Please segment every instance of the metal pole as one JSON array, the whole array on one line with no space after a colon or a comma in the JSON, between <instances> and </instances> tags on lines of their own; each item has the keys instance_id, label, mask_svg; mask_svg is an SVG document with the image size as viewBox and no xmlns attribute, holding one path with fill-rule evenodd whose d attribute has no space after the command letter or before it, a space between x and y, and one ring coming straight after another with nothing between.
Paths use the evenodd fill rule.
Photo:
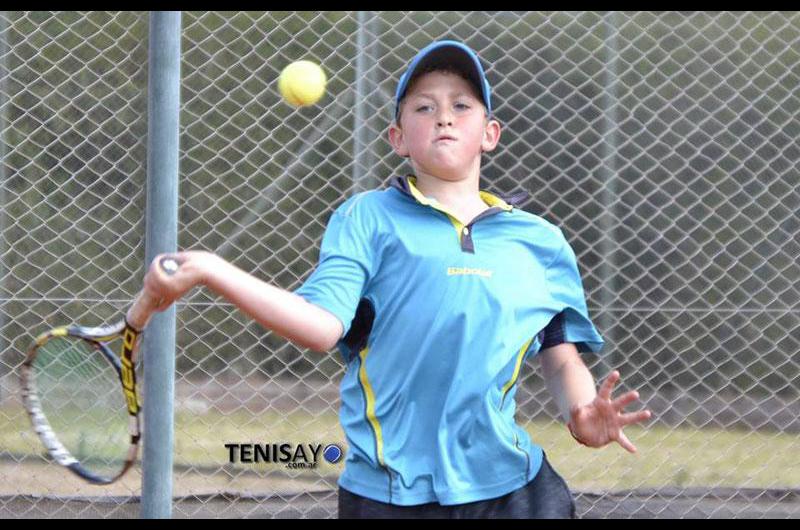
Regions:
<instances>
[{"instance_id":1,"label":"metal pole","mask_svg":"<svg viewBox=\"0 0 800 530\"><path fill-rule=\"evenodd\" d=\"M615 352L616 346L614 327L619 317L611 311L615 296L618 292L616 281L617 268L614 257L616 251L614 237L617 220L614 203L618 200L616 156L617 152L618 117L617 112L618 101L616 92L618 80L618 41L619 25L616 12L608 12L604 17L604 25L606 33L606 44L609 54L608 62L604 80L605 102L603 126L603 169L605 184L601 197L605 210L603 231L604 235L601 252L603 257L601 272L601 279L606 284L601 290L601 325L606 335L606 353ZM608 354L599 356L602 372L597 375L601 378L605 378L612 368L619 369L619 359Z\"/></svg>"},{"instance_id":2,"label":"metal pole","mask_svg":"<svg viewBox=\"0 0 800 530\"><path fill-rule=\"evenodd\" d=\"M7 207L5 189L7 180L5 160L6 152L6 126L7 100L6 102L8 72L7 65L7 58L8 52L7 41L6 12L2 12L0 19L0 56L2 60L0 67L0 135L3 135L0 139L0 303L0 400L4 397L3 385L4 377L10 367L5 363L6 346L4 335L6 323L6 294L5 289L6 267L4 255L5 251L6 226L5 219Z\"/></svg>"},{"instance_id":3,"label":"metal pole","mask_svg":"<svg viewBox=\"0 0 800 530\"><path fill-rule=\"evenodd\" d=\"M148 155L146 225L146 262L148 266L157 254L177 250L180 58L181 12L151 12L149 31L148 134ZM175 306L154 316L145 332L142 348L146 397L144 401L144 443L141 518L170 518L172 510L172 485L175 348Z\"/></svg>"},{"instance_id":4,"label":"metal pole","mask_svg":"<svg viewBox=\"0 0 800 530\"><path fill-rule=\"evenodd\" d=\"M354 131L354 145L352 177L352 193L360 192L363 183L365 162L367 125L364 108L365 102L366 66L366 48L367 44L366 27L366 13L358 10L357 17L357 38L355 78L355 110L353 127Z\"/></svg>"},{"instance_id":5,"label":"metal pole","mask_svg":"<svg viewBox=\"0 0 800 530\"><path fill-rule=\"evenodd\" d=\"M354 146L352 180L352 192L358 192L375 187L371 175L373 163L373 149L369 144L374 135L370 128L373 113L370 101L375 91L377 83L375 79L378 60L376 56L376 47L378 43L378 29L379 17L373 12L358 11L357 16L357 40L355 78Z\"/></svg>"}]
</instances>

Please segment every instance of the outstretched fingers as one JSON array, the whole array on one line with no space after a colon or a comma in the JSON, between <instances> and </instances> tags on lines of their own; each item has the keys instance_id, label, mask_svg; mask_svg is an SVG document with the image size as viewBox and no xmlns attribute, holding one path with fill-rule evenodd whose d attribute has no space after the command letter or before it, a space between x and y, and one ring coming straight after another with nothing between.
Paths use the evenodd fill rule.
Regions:
<instances>
[{"instance_id":1,"label":"outstretched fingers","mask_svg":"<svg viewBox=\"0 0 800 530\"><path fill-rule=\"evenodd\" d=\"M624 427L625 426L633 424L642 422L648 420L651 416L651 412L648 410L644 410L631 413L620 414L619 419L620 425Z\"/></svg>"},{"instance_id":2,"label":"outstretched fingers","mask_svg":"<svg viewBox=\"0 0 800 530\"><path fill-rule=\"evenodd\" d=\"M636 453L637 449L621 430L619 432L619 436L617 437L617 441L623 448L631 453Z\"/></svg>"},{"instance_id":3,"label":"outstretched fingers","mask_svg":"<svg viewBox=\"0 0 800 530\"><path fill-rule=\"evenodd\" d=\"M620 379L620 373L615 370L608 376L602 384L598 392L599 397L605 400L609 400L610 401L613 389L616 384Z\"/></svg>"},{"instance_id":4,"label":"outstretched fingers","mask_svg":"<svg viewBox=\"0 0 800 530\"><path fill-rule=\"evenodd\" d=\"M630 391L616 399L612 401L612 405L616 410L621 412L625 407L639 399L639 395L637 391Z\"/></svg>"}]
</instances>

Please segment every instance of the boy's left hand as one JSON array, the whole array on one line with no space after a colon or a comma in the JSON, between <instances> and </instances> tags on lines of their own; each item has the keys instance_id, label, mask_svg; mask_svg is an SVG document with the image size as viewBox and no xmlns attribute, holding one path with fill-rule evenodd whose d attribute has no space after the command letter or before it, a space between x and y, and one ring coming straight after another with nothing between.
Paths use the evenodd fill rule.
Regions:
<instances>
[{"instance_id":1,"label":"boy's left hand","mask_svg":"<svg viewBox=\"0 0 800 530\"><path fill-rule=\"evenodd\" d=\"M590 447L601 447L615 441L631 453L635 453L637 449L622 431L625 426L648 420L651 416L649 409L630 413L622 412L625 407L639 398L638 392L631 391L612 401L611 397L612 391L620 379L619 371L613 371L602 384L596 396L593 401L583 406L577 405L571 408L569 427L574 437L580 442Z\"/></svg>"}]
</instances>

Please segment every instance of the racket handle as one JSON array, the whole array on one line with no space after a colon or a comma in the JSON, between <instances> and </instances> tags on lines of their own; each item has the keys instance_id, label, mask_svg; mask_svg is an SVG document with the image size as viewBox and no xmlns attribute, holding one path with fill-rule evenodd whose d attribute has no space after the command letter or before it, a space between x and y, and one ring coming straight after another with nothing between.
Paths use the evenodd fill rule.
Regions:
<instances>
[{"instance_id":1,"label":"racket handle","mask_svg":"<svg viewBox=\"0 0 800 530\"><path fill-rule=\"evenodd\" d=\"M146 326L150 318L160 304L161 300L153 298L143 288L137 296L126 315L126 320L129 325L138 331L142 331ZM164 257L159 262L159 266L164 273L170 276L174 275L179 268L179 264L175 259Z\"/></svg>"},{"instance_id":2,"label":"racket handle","mask_svg":"<svg viewBox=\"0 0 800 530\"><path fill-rule=\"evenodd\" d=\"M164 273L170 276L174 275L177 271L179 267L179 263L174 259L167 257L163 257L160 261L161 268Z\"/></svg>"}]
</instances>

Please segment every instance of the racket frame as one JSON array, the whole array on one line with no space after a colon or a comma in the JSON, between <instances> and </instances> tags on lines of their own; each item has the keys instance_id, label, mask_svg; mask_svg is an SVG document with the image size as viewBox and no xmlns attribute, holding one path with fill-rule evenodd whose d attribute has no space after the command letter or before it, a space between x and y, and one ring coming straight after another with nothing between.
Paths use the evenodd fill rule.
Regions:
<instances>
[{"instance_id":1,"label":"racket frame","mask_svg":"<svg viewBox=\"0 0 800 530\"><path fill-rule=\"evenodd\" d=\"M29 349L21 368L22 399L35 431L51 457L59 464L67 468L83 479L92 484L105 485L115 482L127 472L136 461L141 435L140 411L141 407L136 379L135 364L138 349L140 332L128 324L126 319L112 325L91 328L74 325L58 327L39 335ZM95 350L102 354L117 373L125 400L129 421L128 431L130 440L124 463L118 472L112 476L105 476L97 474L83 466L64 446L51 426L42 408L37 391L34 364L39 349L52 339L73 337L85 341ZM106 344L118 338L122 339L121 355L115 355Z\"/></svg>"},{"instance_id":2,"label":"racket frame","mask_svg":"<svg viewBox=\"0 0 800 530\"><path fill-rule=\"evenodd\" d=\"M141 409L140 397L136 381L135 364L142 332L161 301L155 299L144 289L139 293L126 314L124 319L112 325L96 327L85 327L77 325L58 327L39 335L29 349L21 369L21 380L23 404L31 420L35 431L50 455L57 463L69 469L89 483L103 485L111 484L124 475L133 465L137 457L141 433L140 413ZM122 388L129 417L129 427L130 443L123 466L117 474L111 477L101 476L85 468L63 445L50 425L43 411L36 389L35 372L33 366L39 348L53 338L74 337L87 341L107 359L117 372ZM159 261L160 271L169 276L175 275L182 262L174 256L164 256ZM115 355L106 344L118 338L122 339L120 356Z\"/></svg>"}]
</instances>

